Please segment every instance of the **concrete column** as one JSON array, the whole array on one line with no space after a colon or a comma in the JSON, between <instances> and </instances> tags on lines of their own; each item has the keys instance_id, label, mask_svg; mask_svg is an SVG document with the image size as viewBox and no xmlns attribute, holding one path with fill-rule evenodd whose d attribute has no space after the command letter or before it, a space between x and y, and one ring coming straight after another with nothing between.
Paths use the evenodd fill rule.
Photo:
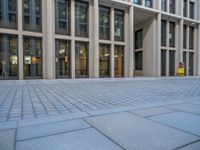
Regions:
<instances>
[{"instance_id":1,"label":"concrete column","mask_svg":"<svg viewBox=\"0 0 200 150\"><path fill-rule=\"evenodd\" d=\"M197 43L197 48L196 53L197 51L196 55L197 53L197 62L196 60L197 68L197 75L200 76L200 23L198 26L197 33L198 31L197 36L198 36L197 39L199 41L195 42Z\"/></svg>"},{"instance_id":2,"label":"concrete column","mask_svg":"<svg viewBox=\"0 0 200 150\"><path fill-rule=\"evenodd\" d=\"M156 67L156 74L154 75L159 76L161 75L161 39L160 41L161 33L161 16L160 12L157 16L156 23L156 33L158 33L154 36L156 36L155 45L156 43L156 53L155 55L157 56L156 59L157 57L156 62L157 66Z\"/></svg>"},{"instance_id":3,"label":"concrete column","mask_svg":"<svg viewBox=\"0 0 200 150\"><path fill-rule=\"evenodd\" d=\"M55 78L55 57L54 59L55 48L53 48L53 42L55 42L54 38L52 37L54 37L53 28L54 19L53 18L54 15L52 14L55 13L51 10L53 10L53 0L47 0L46 3L46 22L47 20L46 29L46 35L47 33L46 41L47 47L46 45L46 50L43 49L44 52L45 50L48 57L46 58L47 62L47 79L51 79Z\"/></svg>"},{"instance_id":4,"label":"concrete column","mask_svg":"<svg viewBox=\"0 0 200 150\"><path fill-rule=\"evenodd\" d=\"M169 76L169 49L167 49L166 54L166 76ZM166 37L167 41L166 42L167 47L169 47L169 21L167 20L166 26L167 30L166 28L166 35L167 33Z\"/></svg>"},{"instance_id":5,"label":"concrete column","mask_svg":"<svg viewBox=\"0 0 200 150\"><path fill-rule=\"evenodd\" d=\"M71 0L71 34L72 38L71 43L71 78L75 78L75 39L74 41L75 33L75 0Z\"/></svg>"},{"instance_id":6,"label":"concrete column","mask_svg":"<svg viewBox=\"0 0 200 150\"><path fill-rule=\"evenodd\" d=\"M179 31L179 37L178 41L179 45L178 46L179 58L179 62L183 62L183 28L184 26L183 19L180 20Z\"/></svg>"},{"instance_id":7,"label":"concrete column","mask_svg":"<svg viewBox=\"0 0 200 150\"><path fill-rule=\"evenodd\" d=\"M18 54L19 72L18 70L19 75L19 79L22 80L24 79L24 70L23 59L24 61L23 54L23 41L22 30L23 26L22 21L23 20L22 17L22 0L18 0L17 3L18 1L18 10L17 8L18 12L18 27L19 31L18 40L18 52L19 56Z\"/></svg>"},{"instance_id":8,"label":"concrete column","mask_svg":"<svg viewBox=\"0 0 200 150\"><path fill-rule=\"evenodd\" d=\"M99 5L98 0L94 0L93 3L94 3L93 14L93 61L94 59L93 68L93 76L94 78L98 78L99 76Z\"/></svg>"},{"instance_id":9,"label":"concrete column","mask_svg":"<svg viewBox=\"0 0 200 150\"><path fill-rule=\"evenodd\" d=\"M112 42L111 47L110 51L111 49L111 58L110 56L111 59L110 64L111 62L110 68L111 76L113 79L115 75L114 74L114 9L112 6L111 11L111 18L110 16L111 20L110 18L111 28L111 40Z\"/></svg>"}]
</instances>

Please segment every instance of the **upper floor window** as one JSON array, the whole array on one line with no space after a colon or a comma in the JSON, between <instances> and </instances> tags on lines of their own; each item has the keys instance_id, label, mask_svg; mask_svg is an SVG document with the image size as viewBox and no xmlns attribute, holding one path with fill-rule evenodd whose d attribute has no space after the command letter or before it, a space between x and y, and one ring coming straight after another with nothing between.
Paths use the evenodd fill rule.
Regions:
<instances>
[{"instance_id":1,"label":"upper floor window","mask_svg":"<svg viewBox=\"0 0 200 150\"><path fill-rule=\"evenodd\" d=\"M174 22L170 22L169 25L170 25L169 28L169 46L171 47L175 47L175 28L176 24Z\"/></svg>"},{"instance_id":2,"label":"upper floor window","mask_svg":"<svg viewBox=\"0 0 200 150\"><path fill-rule=\"evenodd\" d=\"M24 17L24 30L35 31L41 31L41 0L24 0L24 5L22 6L24 6L23 10L25 11L23 13Z\"/></svg>"},{"instance_id":3,"label":"upper floor window","mask_svg":"<svg viewBox=\"0 0 200 150\"><path fill-rule=\"evenodd\" d=\"M167 11L167 1L166 0L162 0L161 3L161 10L163 11Z\"/></svg>"},{"instance_id":4,"label":"upper floor window","mask_svg":"<svg viewBox=\"0 0 200 150\"><path fill-rule=\"evenodd\" d=\"M89 31L88 26L89 28L88 23L88 3L84 2L76 1L75 6L75 28L76 28L75 32L76 36L84 37L88 37L88 33Z\"/></svg>"},{"instance_id":5,"label":"upper floor window","mask_svg":"<svg viewBox=\"0 0 200 150\"><path fill-rule=\"evenodd\" d=\"M141 49L143 46L143 30L141 29L137 31L135 31L135 49Z\"/></svg>"},{"instance_id":6,"label":"upper floor window","mask_svg":"<svg viewBox=\"0 0 200 150\"><path fill-rule=\"evenodd\" d=\"M115 10L115 18L114 22L115 28L115 32L114 33L116 42L117 41L123 41L124 39L124 12L119 10Z\"/></svg>"},{"instance_id":7,"label":"upper floor window","mask_svg":"<svg viewBox=\"0 0 200 150\"><path fill-rule=\"evenodd\" d=\"M148 7L152 7L152 0L145 0L145 6Z\"/></svg>"},{"instance_id":8,"label":"upper floor window","mask_svg":"<svg viewBox=\"0 0 200 150\"><path fill-rule=\"evenodd\" d=\"M70 5L69 0L56 0L55 9L56 12L55 13L56 18L55 16L56 24L55 22L56 28L56 33L68 35L70 34Z\"/></svg>"},{"instance_id":9,"label":"upper floor window","mask_svg":"<svg viewBox=\"0 0 200 150\"><path fill-rule=\"evenodd\" d=\"M141 5L141 0L133 0L133 3Z\"/></svg>"},{"instance_id":10,"label":"upper floor window","mask_svg":"<svg viewBox=\"0 0 200 150\"><path fill-rule=\"evenodd\" d=\"M193 19L194 19L194 11L195 7L194 9L194 3L192 2L190 2L190 18Z\"/></svg>"},{"instance_id":11,"label":"upper floor window","mask_svg":"<svg viewBox=\"0 0 200 150\"><path fill-rule=\"evenodd\" d=\"M183 16L186 17L187 17L187 0L184 0L183 3Z\"/></svg>"},{"instance_id":12,"label":"upper floor window","mask_svg":"<svg viewBox=\"0 0 200 150\"><path fill-rule=\"evenodd\" d=\"M10 28L15 29L17 28L17 1L15 0L0 0L0 27Z\"/></svg>"},{"instance_id":13,"label":"upper floor window","mask_svg":"<svg viewBox=\"0 0 200 150\"><path fill-rule=\"evenodd\" d=\"M186 49L187 47L187 26L185 24L183 27L183 48Z\"/></svg>"},{"instance_id":14,"label":"upper floor window","mask_svg":"<svg viewBox=\"0 0 200 150\"><path fill-rule=\"evenodd\" d=\"M194 27L191 27L190 25L189 30L189 49L194 49Z\"/></svg>"},{"instance_id":15,"label":"upper floor window","mask_svg":"<svg viewBox=\"0 0 200 150\"><path fill-rule=\"evenodd\" d=\"M100 5L99 10L99 38L102 39L109 40L110 38L110 9L106 7L101 7Z\"/></svg>"},{"instance_id":16,"label":"upper floor window","mask_svg":"<svg viewBox=\"0 0 200 150\"><path fill-rule=\"evenodd\" d=\"M176 1L174 0L169 0L170 2L170 13L176 14L175 13L175 9L176 11L175 7L176 9Z\"/></svg>"},{"instance_id":17,"label":"upper floor window","mask_svg":"<svg viewBox=\"0 0 200 150\"><path fill-rule=\"evenodd\" d=\"M166 46L166 22L167 21L163 20L161 22L161 46Z\"/></svg>"}]
</instances>

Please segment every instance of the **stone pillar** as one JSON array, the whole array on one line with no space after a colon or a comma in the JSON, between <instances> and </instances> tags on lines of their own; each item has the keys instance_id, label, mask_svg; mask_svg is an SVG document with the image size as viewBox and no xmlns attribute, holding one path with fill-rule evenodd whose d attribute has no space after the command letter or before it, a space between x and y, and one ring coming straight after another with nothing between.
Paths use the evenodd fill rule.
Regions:
<instances>
[{"instance_id":1,"label":"stone pillar","mask_svg":"<svg viewBox=\"0 0 200 150\"><path fill-rule=\"evenodd\" d=\"M71 58L71 78L75 78L75 39L74 41L75 33L75 0L71 0L71 34L72 38L71 43L71 56L70 54Z\"/></svg>"},{"instance_id":2,"label":"stone pillar","mask_svg":"<svg viewBox=\"0 0 200 150\"><path fill-rule=\"evenodd\" d=\"M183 19L180 20L179 31L179 39L178 43L179 41L179 46L178 51L179 49L178 53L179 51L179 61L182 62L183 62L183 28L184 26Z\"/></svg>"},{"instance_id":3,"label":"stone pillar","mask_svg":"<svg viewBox=\"0 0 200 150\"><path fill-rule=\"evenodd\" d=\"M112 43L110 48L111 52L110 55L111 53L111 58L110 56L111 60L110 62L111 62L110 68L111 76L113 79L115 77L114 72L114 68L115 70L114 65L114 9L112 6L111 11L111 17L110 21L111 25L111 41Z\"/></svg>"},{"instance_id":4,"label":"stone pillar","mask_svg":"<svg viewBox=\"0 0 200 150\"><path fill-rule=\"evenodd\" d=\"M196 44L197 42L197 58L196 65L197 63L196 67L197 65L197 75L200 76L200 25L198 25L197 33L198 31L197 36L198 36L197 39Z\"/></svg>"},{"instance_id":5,"label":"stone pillar","mask_svg":"<svg viewBox=\"0 0 200 150\"><path fill-rule=\"evenodd\" d=\"M160 41L161 33L161 15L160 12L157 16L156 23L156 31L157 35L155 35L156 37L155 43L156 45L156 52L155 50L156 54L155 55L157 60L156 61L157 66L156 67L156 71L155 76L160 76L161 74L161 39Z\"/></svg>"}]
</instances>

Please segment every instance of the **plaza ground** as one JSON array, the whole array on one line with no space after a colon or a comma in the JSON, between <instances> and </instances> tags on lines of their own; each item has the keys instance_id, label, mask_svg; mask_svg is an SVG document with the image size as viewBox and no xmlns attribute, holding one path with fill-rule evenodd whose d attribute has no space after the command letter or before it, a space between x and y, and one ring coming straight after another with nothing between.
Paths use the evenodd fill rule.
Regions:
<instances>
[{"instance_id":1,"label":"plaza ground","mask_svg":"<svg viewBox=\"0 0 200 150\"><path fill-rule=\"evenodd\" d=\"M119 79L100 79L38 80L24 80L0 81L0 150L97 150L119 150L123 149L130 150L171 150L175 149L182 150L200 150L200 77L191 77L179 78L175 77L167 78L141 78Z\"/></svg>"}]
</instances>

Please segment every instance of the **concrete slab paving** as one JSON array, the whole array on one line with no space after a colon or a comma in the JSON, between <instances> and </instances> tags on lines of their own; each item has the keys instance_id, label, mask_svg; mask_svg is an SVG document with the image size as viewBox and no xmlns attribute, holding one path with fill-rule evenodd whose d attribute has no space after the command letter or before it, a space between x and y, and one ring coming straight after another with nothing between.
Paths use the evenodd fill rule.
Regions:
<instances>
[{"instance_id":1,"label":"concrete slab paving","mask_svg":"<svg viewBox=\"0 0 200 150\"><path fill-rule=\"evenodd\" d=\"M92 128L88 129L86 129L73 132L66 133L40 138L29 140L18 142L17 142L16 146L16 150L121 150L121 148L117 145L111 141L103 135L94 129Z\"/></svg>"},{"instance_id":2,"label":"concrete slab paving","mask_svg":"<svg viewBox=\"0 0 200 150\"><path fill-rule=\"evenodd\" d=\"M133 149L142 150L146 150L144 149L153 150L170 150L185 144L189 143L198 139L198 137L178 130L159 124L152 121L135 115L130 113L117 113L115 114L107 115L88 118L85 120L100 131L107 136L127 150L135 150Z\"/></svg>"},{"instance_id":3,"label":"concrete slab paving","mask_svg":"<svg viewBox=\"0 0 200 150\"><path fill-rule=\"evenodd\" d=\"M91 127L84 121L80 119L77 120L73 120L60 122L44 124L35 126L24 127L20 128L17 129L17 141L29 139L34 138L50 135L55 134L67 132L75 130L77 130Z\"/></svg>"},{"instance_id":4,"label":"concrete slab paving","mask_svg":"<svg viewBox=\"0 0 200 150\"><path fill-rule=\"evenodd\" d=\"M13 128L12 130L8 130L0 131L0 150L14 150L15 138L15 131Z\"/></svg>"},{"instance_id":5,"label":"concrete slab paving","mask_svg":"<svg viewBox=\"0 0 200 150\"><path fill-rule=\"evenodd\" d=\"M170 126L190 133L195 135L200 136L200 116L193 114L182 112L174 112L170 113L157 116L150 117L150 119Z\"/></svg>"},{"instance_id":6,"label":"concrete slab paving","mask_svg":"<svg viewBox=\"0 0 200 150\"><path fill-rule=\"evenodd\" d=\"M181 148L176 149L178 150L199 150L200 148L200 141L196 142Z\"/></svg>"}]
</instances>

